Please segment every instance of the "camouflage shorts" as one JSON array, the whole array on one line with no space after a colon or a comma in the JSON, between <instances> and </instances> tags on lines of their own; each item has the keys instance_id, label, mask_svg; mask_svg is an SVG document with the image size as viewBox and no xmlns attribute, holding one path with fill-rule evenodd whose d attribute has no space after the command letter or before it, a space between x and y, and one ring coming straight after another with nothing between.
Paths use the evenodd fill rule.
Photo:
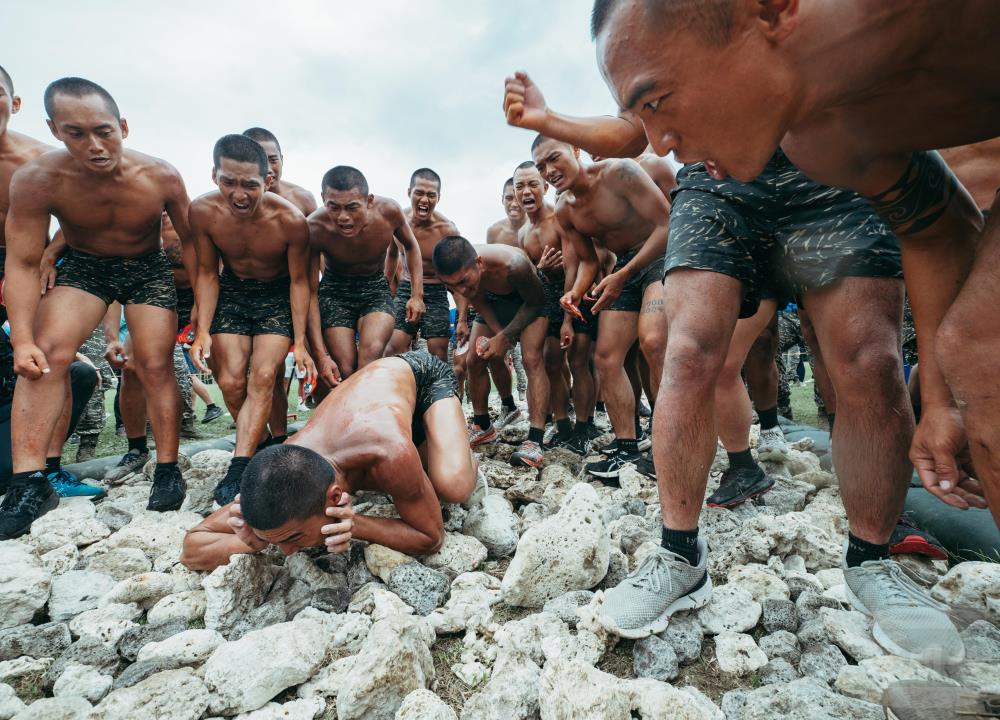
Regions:
<instances>
[{"instance_id":1,"label":"camouflage shorts","mask_svg":"<svg viewBox=\"0 0 1000 720\"><path fill-rule=\"evenodd\" d=\"M413 337L419 331L423 338L448 337L451 331L450 310L446 286L438 283L424 284L424 290L425 313L419 324L406 322L406 304L411 297L412 287L410 281L400 280L395 298L395 329L402 330Z\"/></svg>"},{"instance_id":2,"label":"camouflage shorts","mask_svg":"<svg viewBox=\"0 0 1000 720\"><path fill-rule=\"evenodd\" d=\"M545 294L545 303L543 313L548 319L547 337L559 337L561 327L564 317L564 311L559 301L565 293L564 288L564 277L553 279L539 272Z\"/></svg>"},{"instance_id":3,"label":"camouflage shorts","mask_svg":"<svg viewBox=\"0 0 1000 720\"><path fill-rule=\"evenodd\" d=\"M107 304L117 301L124 305L148 305L175 310L178 301L171 266L162 250L133 258L114 256L98 256L68 248L64 254L58 269L56 286L74 287L96 296Z\"/></svg>"},{"instance_id":4,"label":"camouflage shorts","mask_svg":"<svg viewBox=\"0 0 1000 720\"><path fill-rule=\"evenodd\" d=\"M662 282L664 274L664 257L661 256L642 269L626 283L620 296L609 305L607 309L613 311L639 312L642 307L642 300L647 288L655 282ZM633 259L639 250L633 250L617 256L613 272L617 272Z\"/></svg>"},{"instance_id":5,"label":"camouflage shorts","mask_svg":"<svg viewBox=\"0 0 1000 720\"><path fill-rule=\"evenodd\" d=\"M419 446L425 441L425 433L423 423L423 414L436 402L452 397L457 397L455 389L455 378L451 367L426 351L410 351L397 356L407 362L414 374L416 385L416 401L414 409L411 430L414 445Z\"/></svg>"},{"instance_id":6,"label":"camouflage shorts","mask_svg":"<svg viewBox=\"0 0 1000 720\"><path fill-rule=\"evenodd\" d=\"M383 273L368 275L344 275L326 271L317 289L322 328L341 327L356 329L360 319L372 313L394 314L394 309L388 283Z\"/></svg>"},{"instance_id":7,"label":"camouflage shorts","mask_svg":"<svg viewBox=\"0 0 1000 720\"><path fill-rule=\"evenodd\" d=\"M193 288L176 288L178 321L177 326L179 332L191 322L191 313L195 301Z\"/></svg>"},{"instance_id":8,"label":"camouflage shorts","mask_svg":"<svg viewBox=\"0 0 1000 720\"><path fill-rule=\"evenodd\" d=\"M666 269L691 268L724 274L740 280L745 291L740 317L752 316L762 298L820 288L846 277L901 278L902 274L899 242L863 197L849 191L823 186L808 179L779 149L757 179L746 184L730 179L718 181L711 178L702 164L687 165L678 172L678 187L673 191Z\"/></svg>"},{"instance_id":9,"label":"camouflage shorts","mask_svg":"<svg viewBox=\"0 0 1000 720\"><path fill-rule=\"evenodd\" d=\"M266 282L254 279L241 279L225 269L219 277L219 297L214 317L210 329L210 334L232 334L248 336L267 335L281 335L292 338L292 328L290 293L290 281L288 277Z\"/></svg>"}]
</instances>

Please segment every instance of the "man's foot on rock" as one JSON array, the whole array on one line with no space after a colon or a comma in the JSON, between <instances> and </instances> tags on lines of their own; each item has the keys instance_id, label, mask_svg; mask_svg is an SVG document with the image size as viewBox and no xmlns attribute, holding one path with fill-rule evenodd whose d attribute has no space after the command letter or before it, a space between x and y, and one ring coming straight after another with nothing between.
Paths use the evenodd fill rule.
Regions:
<instances>
[{"instance_id":1,"label":"man's foot on rock","mask_svg":"<svg viewBox=\"0 0 1000 720\"><path fill-rule=\"evenodd\" d=\"M31 475L28 482L9 485L0 505L0 540L14 539L27 533L35 520L59 505L59 496L42 473L38 472Z\"/></svg>"},{"instance_id":2,"label":"man's foot on rock","mask_svg":"<svg viewBox=\"0 0 1000 720\"><path fill-rule=\"evenodd\" d=\"M891 536L889 552L894 555L899 554L920 554L935 560L947 560L949 556L945 548L934 536L919 528L904 514L899 520Z\"/></svg>"},{"instance_id":3,"label":"man's foot on rock","mask_svg":"<svg viewBox=\"0 0 1000 720\"><path fill-rule=\"evenodd\" d=\"M166 465L157 465L153 479L153 483L147 506L148 510L160 512L178 510L181 506L186 494L186 484L179 468L176 464Z\"/></svg>"},{"instance_id":4,"label":"man's foot on rock","mask_svg":"<svg viewBox=\"0 0 1000 720\"><path fill-rule=\"evenodd\" d=\"M502 409L501 414L493 424L493 427L500 429L517 421L522 416L520 409L515 408L514 410Z\"/></svg>"},{"instance_id":5,"label":"man's foot on rock","mask_svg":"<svg viewBox=\"0 0 1000 720\"><path fill-rule=\"evenodd\" d=\"M509 461L512 466L518 466L540 468L544 462L544 455L541 446L536 442L529 440L525 440L511 456Z\"/></svg>"},{"instance_id":6,"label":"man's foot on rock","mask_svg":"<svg viewBox=\"0 0 1000 720\"><path fill-rule=\"evenodd\" d=\"M55 491L61 497L86 497L95 502L105 497L108 493L102 488L82 482L75 474L63 468L48 474L47 478Z\"/></svg>"},{"instance_id":7,"label":"man's foot on rock","mask_svg":"<svg viewBox=\"0 0 1000 720\"><path fill-rule=\"evenodd\" d=\"M104 481L110 484L115 484L119 483L127 476L132 473L141 471L146 462L150 459L148 452L142 452L136 449L131 449L125 453L115 467L109 470L104 477Z\"/></svg>"},{"instance_id":8,"label":"man's foot on rock","mask_svg":"<svg viewBox=\"0 0 1000 720\"><path fill-rule=\"evenodd\" d=\"M883 691L882 705L888 720L983 720L1000 717L1000 694L978 692L938 681L907 680L894 683Z\"/></svg>"},{"instance_id":9,"label":"man's foot on rock","mask_svg":"<svg viewBox=\"0 0 1000 720\"><path fill-rule=\"evenodd\" d=\"M758 457L760 461L783 462L788 459L789 450L789 446L780 427L775 427L760 431L760 440L758 446Z\"/></svg>"},{"instance_id":10,"label":"man's foot on rock","mask_svg":"<svg viewBox=\"0 0 1000 720\"><path fill-rule=\"evenodd\" d=\"M892 559L866 561L855 567L843 567L847 596L853 608L874 619L872 634L876 641L890 653L932 665L952 665L962 662L965 654L964 644L947 614L947 607L931 598L929 594L906 575L901 566Z\"/></svg>"},{"instance_id":11,"label":"man's foot on rock","mask_svg":"<svg viewBox=\"0 0 1000 720\"><path fill-rule=\"evenodd\" d=\"M706 504L710 507L733 508L768 491L774 485L774 479L766 475L760 467L755 465L754 468L729 468L723 472L719 488L707 499Z\"/></svg>"},{"instance_id":12,"label":"man's foot on rock","mask_svg":"<svg viewBox=\"0 0 1000 720\"><path fill-rule=\"evenodd\" d=\"M207 407L204 415L200 422L203 424L207 424L221 417L225 414L224 410L220 407L214 404Z\"/></svg>"},{"instance_id":13,"label":"man's foot on rock","mask_svg":"<svg viewBox=\"0 0 1000 720\"><path fill-rule=\"evenodd\" d=\"M585 456L589 454L591 450L591 443L585 431L575 431L567 438L558 441L553 447L560 447L581 456Z\"/></svg>"},{"instance_id":14,"label":"man's foot on rock","mask_svg":"<svg viewBox=\"0 0 1000 720\"><path fill-rule=\"evenodd\" d=\"M597 620L608 631L623 638L637 639L661 632L668 626L670 616L679 611L702 607L711 598L712 586L706 567L708 550L706 541L698 539L699 564L695 567L681 557L663 548L650 552L639 567L617 586L605 591L597 609Z\"/></svg>"},{"instance_id":15,"label":"man's foot on rock","mask_svg":"<svg viewBox=\"0 0 1000 720\"><path fill-rule=\"evenodd\" d=\"M620 471L628 463L635 465L641 456L640 452L632 453L621 450L616 444L613 450L609 447L603 460L588 463L585 467L586 472L601 479L617 479Z\"/></svg>"},{"instance_id":16,"label":"man's foot on rock","mask_svg":"<svg viewBox=\"0 0 1000 720\"><path fill-rule=\"evenodd\" d=\"M496 427L492 425L488 428L484 429L474 423L469 430L469 439L470 447L475 447L482 444L496 440L498 435Z\"/></svg>"}]
</instances>

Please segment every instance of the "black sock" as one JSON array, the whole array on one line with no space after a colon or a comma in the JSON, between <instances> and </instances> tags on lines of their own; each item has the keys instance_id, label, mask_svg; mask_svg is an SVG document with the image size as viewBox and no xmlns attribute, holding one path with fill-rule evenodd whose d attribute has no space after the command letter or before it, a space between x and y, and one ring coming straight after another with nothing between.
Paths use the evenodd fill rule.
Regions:
<instances>
[{"instance_id":1,"label":"black sock","mask_svg":"<svg viewBox=\"0 0 1000 720\"><path fill-rule=\"evenodd\" d=\"M140 454L144 454L148 453L147 440L145 433L144 435L134 438L128 437L128 450L137 450Z\"/></svg>"},{"instance_id":2,"label":"black sock","mask_svg":"<svg viewBox=\"0 0 1000 720\"><path fill-rule=\"evenodd\" d=\"M848 533L848 544L846 556L846 565L849 567L855 567L866 561L887 559L889 556L889 544L873 544L856 537L852 533Z\"/></svg>"},{"instance_id":3,"label":"black sock","mask_svg":"<svg viewBox=\"0 0 1000 720\"><path fill-rule=\"evenodd\" d=\"M38 485L47 484L47 478L44 470L37 470L27 472L15 473L11 476L10 487L22 486L23 487L34 485Z\"/></svg>"},{"instance_id":4,"label":"black sock","mask_svg":"<svg viewBox=\"0 0 1000 720\"><path fill-rule=\"evenodd\" d=\"M546 415L545 419L545 423L548 424L553 422L554 420L554 416L550 413Z\"/></svg>"},{"instance_id":5,"label":"black sock","mask_svg":"<svg viewBox=\"0 0 1000 720\"><path fill-rule=\"evenodd\" d=\"M729 461L730 468L743 468L752 469L756 467L756 464L752 456L750 449L746 449L746 450L734 453L727 453Z\"/></svg>"},{"instance_id":6,"label":"black sock","mask_svg":"<svg viewBox=\"0 0 1000 720\"><path fill-rule=\"evenodd\" d=\"M638 441L635 439L623 439L619 438L617 441L619 450L620 452L633 455L638 454Z\"/></svg>"},{"instance_id":7,"label":"black sock","mask_svg":"<svg viewBox=\"0 0 1000 720\"><path fill-rule=\"evenodd\" d=\"M564 418L556 421L558 437L562 438L566 438L572 435L573 429L572 421L568 418Z\"/></svg>"},{"instance_id":8,"label":"black sock","mask_svg":"<svg viewBox=\"0 0 1000 720\"><path fill-rule=\"evenodd\" d=\"M518 409L513 398L511 394L509 396L501 398L503 407L509 411L514 411Z\"/></svg>"},{"instance_id":9,"label":"black sock","mask_svg":"<svg viewBox=\"0 0 1000 720\"><path fill-rule=\"evenodd\" d=\"M273 436L267 443L269 446L274 445L281 445L287 440L288 436L287 434L277 436Z\"/></svg>"},{"instance_id":10,"label":"black sock","mask_svg":"<svg viewBox=\"0 0 1000 720\"><path fill-rule=\"evenodd\" d=\"M760 421L761 429L764 430L773 428L778 425L778 415L777 408L776 406L766 410L758 410L758 416Z\"/></svg>"},{"instance_id":11,"label":"black sock","mask_svg":"<svg viewBox=\"0 0 1000 720\"><path fill-rule=\"evenodd\" d=\"M588 426L592 426L593 424L593 415L591 415L587 417L585 421Z\"/></svg>"},{"instance_id":12,"label":"black sock","mask_svg":"<svg viewBox=\"0 0 1000 720\"><path fill-rule=\"evenodd\" d=\"M164 469L162 470L168 470L177 467L178 464L176 460L172 462L162 462L164 463L156 462L156 470Z\"/></svg>"},{"instance_id":13,"label":"black sock","mask_svg":"<svg viewBox=\"0 0 1000 720\"><path fill-rule=\"evenodd\" d=\"M488 413L480 415L478 414L474 415L473 420L474 424L478 426L482 430L488 430L491 426L491 420Z\"/></svg>"},{"instance_id":14,"label":"black sock","mask_svg":"<svg viewBox=\"0 0 1000 720\"><path fill-rule=\"evenodd\" d=\"M589 427L589 423L586 421L577 420L575 424L574 432L578 434L584 434L588 431Z\"/></svg>"},{"instance_id":15,"label":"black sock","mask_svg":"<svg viewBox=\"0 0 1000 720\"><path fill-rule=\"evenodd\" d=\"M834 428L835 414L836 413L831 413L827 415L828 419L831 435L832 433Z\"/></svg>"},{"instance_id":16,"label":"black sock","mask_svg":"<svg viewBox=\"0 0 1000 720\"><path fill-rule=\"evenodd\" d=\"M210 403L206 406L206 410L210 410L218 407L217 406L215 403Z\"/></svg>"},{"instance_id":17,"label":"black sock","mask_svg":"<svg viewBox=\"0 0 1000 720\"><path fill-rule=\"evenodd\" d=\"M691 531L674 530L665 527L661 528L661 544L663 548L680 556L686 560L693 566L698 566L698 536L699 532L697 527Z\"/></svg>"},{"instance_id":18,"label":"black sock","mask_svg":"<svg viewBox=\"0 0 1000 720\"><path fill-rule=\"evenodd\" d=\"M606 406L604 400L600 400L596 402L595 408L595 412L606 412Z\"/></svg>"},{"instance_id":19,"label":"black sock","mask_svg":"<svg viewBox=\"0 0 1000 720\"><path fill-rule=\"evenodd\" d=\"M59 471L61 467L61 456L56 456L54 457L46 457L46 468L45 470L46 474L51 474Z\"/></svg>"},{"instance_id":20,"label":"black sock","mask_svg":"<svg viewBox=\"0 0 1000 720\"><path fill-rule=\"evenodd\" d=\"M637 437L640 436L642 432L640 423L641 421L640 415L637 413L634 418L635 424L635 432Z\"/></svg>"},{"instance_id":21,"label":"black sock","mask_svg":"<svg viewBox=\"0 0 1000 720\"><path fill-rule=\"evenodd\" d=\"M251 458L242 456L236 457L235 455L231 460L226 476L227 479L234 478L238 479L242 477L242 475L248 464Z\"/></svg>"},{"instance_id":22,"label":"black sock","mask_svg":"<svg viewBox=\"0 0 1000 720\"><path fill-rule=\"evenodd\" d=\"M543 442L544 436L544 428L540 428L530 427L529 429L528 440L540 444Z\"/></svg>"}]
</instances>

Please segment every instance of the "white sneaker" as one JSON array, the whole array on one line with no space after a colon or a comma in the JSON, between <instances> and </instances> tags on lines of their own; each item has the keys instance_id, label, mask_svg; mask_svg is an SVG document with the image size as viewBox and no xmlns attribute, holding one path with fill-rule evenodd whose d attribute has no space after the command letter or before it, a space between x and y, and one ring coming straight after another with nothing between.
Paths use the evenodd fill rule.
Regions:
<instances>
[{"instance_id":1,"label":"white sneaker","mask_svg":"<svg viewBox=\"0 0 1000 720\"><path fill-rule=\"evenodd\" d=\"M782 462L788 459L790 449L788 444L780 427L777 426L766 430L762 429L760 433L760 438L758 446L758 459L761 461Z\"/></svg>"}]
</instances>

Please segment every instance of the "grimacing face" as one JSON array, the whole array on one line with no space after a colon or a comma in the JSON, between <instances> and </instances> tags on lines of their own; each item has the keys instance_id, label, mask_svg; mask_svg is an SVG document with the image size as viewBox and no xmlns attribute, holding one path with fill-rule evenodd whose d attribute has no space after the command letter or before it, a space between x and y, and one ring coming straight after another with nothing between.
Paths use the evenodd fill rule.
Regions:
<instances>
[{"instance_id":1,"label":"grimacing face","mask_svg":"<svg viewBox=\"0 0 1000 720\"><path fill-rule=\"evenodd\" d=\"M218 167L213 169L213 179L227 203L231 212L237 217L250 217L256 212L271 181L270 175L263 175L257 163L240 161L222 156Z\"/></svg>"},{"instance_id":2,"label":"grimacing face","mask_svg":"<svg viewBox=\"0 0 1000 720\"><path fill-rule=\"evenodd\" d=\"M655 152L663 157L672 151L681 163L705 162L707 171L717 180L730 176L745 182L756 178L777 149L793 114L793 71L783 55L777 29L758 13L755 17L752 3L735 0L731 34L728 43L718 44L701 32L677 21L655 22L646 17L645 0L623 0L597 39L597 60L608 87L621 108L641 119L647 137Z\"/></svg>"},{"instance_id":3,"label":"grimacing face","mask_svg":"<svg viewBox=\"0 0 1000 720\"><path fill-rule=\"evenodd\" d=\"M477 294L481 280L483 263L481 258L477 257L475 261L451 275L439 275L439 277L448 289L455 293L468 297L472 297Z\"/></svg>"},{"instance_id":4,"label":"grimacing face","mask_svg":"<svg viewBox=\"0 0 1000 720\"><path fill-rule=\"evenodd\" d=\"M128 125L124 119L119 120L102 97L94 92L80 97L57 93L53 102L53 117L47 121L52 134L63 143L70 155L86 170L99 174L110 174L118 167L124 152L123 141L128 135Z\"/></svg>"},{"instance_id":5,"label":"grimacing face","mask_svg":"<svg viewBox=\"0 0 1000 720\"><path fill-rule=\"evenodd\" d=\"M275 142L271 141L258 141L265 151L267 156L270 173L273 177L274 182L280 181L283 169L283 157L280 150Z\"/></svg>"},{"instance_id":6,"label":"grimacing face","mask_svg":"<svg viewBox=\"0 0 1000 720\"><path fill-rule=\"evenodd\" d=\"M551 185L557 193L563 192L575 182L582 170L578 155L578 150L567 143L551 139L547 139L540 143L532 152L532 158L541 177Z\"/></svg>"},{"instance_id":7,"label":"grimacing face","mask_svg":"<svg viewBox=\"0 0 1000 720\"><path fill-rule=\"evenodd\" d=\"M509 221L513 223L520 221L524 217L524 213L521 207L517 202L513 188L513 183L504 186L502 198L502 204L506 215Z\"/></svg>"},{"instance_id":8,"label":"grimacing face","mask_svg":"<svg viewBox=\"0 0 1000 720\"><path fill-rule=\"evenodd\" d=\"M277 528L269 530L259 530L251 528L252 532L260 539L278 547L283 554L289 556L303 549L324 546L324 538L321 528L330 521L323 513L301 519L292 519Z\"/></svg>"},{"instance_id":9,"label":"grimacing face","mask_svg":"<svg viewBox=\"0 0 1000 720\"><path fill-rule=\"evenodd\" d=\"M536 167L518 168L514 174L514 190L517 201L526 213L532 215L542 209L544 205L544 196L548 186Z\"/></svg>"},{"instance_id":10,"label":"grimacing face","mask_svg":"<svg viewBox=\"0 0 1000 720\"><path fill-rule=\"evenodd\" d=\"M374 202L374 196L370 194L364 195L359 188L352 188L348 190L337 190L327 187L323 189L322 198L326 209L337 225L337 232L344 237L353 237L360 233L367 223L368 213Z\"/></svg>"},{"instance_id":11,"label":"grimacing face","mask_svg":"<svg viewBox=\"0 0 1000 720\"><path fill-rule=\"evenodd\" d=\"M422 221L429 220L440 199L440 188L437 182L429 178L417 177L408 192L414 219Z\"/></svg>"}]
</instances>

